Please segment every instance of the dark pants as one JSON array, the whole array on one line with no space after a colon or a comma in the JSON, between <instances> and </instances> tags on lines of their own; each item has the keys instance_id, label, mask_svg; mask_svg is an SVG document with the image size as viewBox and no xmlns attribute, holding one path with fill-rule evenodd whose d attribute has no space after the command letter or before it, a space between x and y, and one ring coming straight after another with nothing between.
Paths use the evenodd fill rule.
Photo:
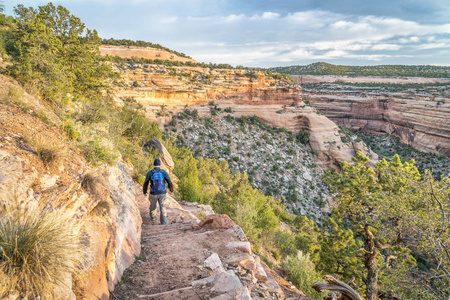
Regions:
<instances>
[{"instance_id":1,"label":"dark pants","mask_svg":"<svg viewBox=\"0 0 450 300\"><path fill-rule=\"evenodd\" d=\"M156 218L156 207L157 203L159 203L160 213L160 222L162 225L166 224L166 219L167 215L166 210L165 203L164 203L166 199L166 194L152 195L151 193L149 196L150 204L150 215L152 219L152 220Z\"/></svg>"}]
</instances>

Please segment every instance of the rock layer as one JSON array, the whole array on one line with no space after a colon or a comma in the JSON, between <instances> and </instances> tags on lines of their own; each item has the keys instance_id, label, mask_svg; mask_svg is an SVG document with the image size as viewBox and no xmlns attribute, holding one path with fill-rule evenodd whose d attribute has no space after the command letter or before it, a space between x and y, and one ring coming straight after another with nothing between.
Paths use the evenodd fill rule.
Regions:
<instances>
[{"instance_id":1,"label":"rock layer","mask_svg":"<svg viewBox=\"0 0 450 300\"><path fill-rule=\"evenodd\" d=\"M312 91L305 94L310 103L314 105L327 117L339 124L353 130L362 130L377 134L393 134L399 137L403 143L409 144L422 151L450 156L450 95L419 95L412 93L380 94L355 93L350 91L332 92L323 91L317 92Z\"/></svg>"},{"instance_id":2,"label":"rock layer","mask_svg":"<svg viewBox=\"0 0 450 300\"><path fill-rule=\"evenodd\" d=\"M135 188L132 180L122 164L94 169L66 142L66 138L58 129L49 126L29 113L25 113L17 106L0 103L0 217L7 207L17 207L19 202L20 211L29 210L40 211L50 209L62 214L67 214L80 226L79 233L81 237L80 245L82 256L73 274L67 274L65 288L52 297L55 299L108 299L110 292L119 281L124 271L140 253L140 242L141 218L135 202ZM44 164L34 150L33 141L41 140L48 145L55 145L62 150L59 161ZM21 100L29 104L30 96L24 92Z\"/></svg>"},{"instance_id":3,"label":"rock layer","mask_svg":"<svg viewBox=\"0 0 450 300\"><path fill-rule=\"evenodd\" d=\"M257 116L266 124L277 127L284 127L289 130L296 132L302 129L308 134L311 141L311 145L318 158L320 164L327 168L337 167L343 161L350 162L356 151L365 148L358 145L341 142L337 126L326 117L317 113L316 109L306 105L302 100L301 86L290 84L276 76L257 71L233 69L215 69L195 67L169 67L161 65L153 65L125 64L117 67L123 80L121 86L116 87L116 95L118 104L124 98L131 97L145 107L149 118L155 119L163 125L171 121L173 114L181 111L188 106L197 110L201 117L210 117L215 114L211 111L218 108L223 111L228 108L234 116Z\"/></svg>"}]
</instances>

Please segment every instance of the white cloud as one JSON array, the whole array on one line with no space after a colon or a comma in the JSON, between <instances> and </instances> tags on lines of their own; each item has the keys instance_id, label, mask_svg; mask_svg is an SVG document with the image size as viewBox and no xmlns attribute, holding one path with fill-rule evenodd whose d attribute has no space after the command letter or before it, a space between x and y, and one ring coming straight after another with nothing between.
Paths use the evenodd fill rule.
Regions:
<instances>
[{"instance_id":1,"label":"white cloud","mask_svg":"<svg viewBox=\"0 0 450 300\"><path fill-rule=\"evenodd\" d=\"M376 44L370 49L377 51L390 50L395 51L401 49L401 47L400 45L392 44Z\"/></svg>"},{"instance_id":2,"label":"white cloud","mask_svg":"<svg viewBox=\"0 0 450 300\"><path fill-rule=\"evenodd\" d=\"M418 49L424 50L428 49L445 48L449 48L450 46L450 44L448 43L430 43L428 44L423 44L416 47Z\"/></svg>"},{"instance_id":3,"label":"white cloud","mask_svg":"<svg viewBox=\"0 0 450 300\"><path fill-rule=\"evenodd\" d=\"M271 12L265 12L261 15L256 14L251 17L252 20L257 20L261 19L266 20L271 20L279 18L281 15L277 13Z\"/></svg>"}]
</instances>

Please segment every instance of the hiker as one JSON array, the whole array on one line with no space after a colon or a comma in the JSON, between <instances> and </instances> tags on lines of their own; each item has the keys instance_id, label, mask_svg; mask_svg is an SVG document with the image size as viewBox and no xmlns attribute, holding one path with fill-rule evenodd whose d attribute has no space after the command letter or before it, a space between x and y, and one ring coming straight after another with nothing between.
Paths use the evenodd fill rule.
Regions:
<instances>
[{"instance_id":1,"label":"hiker","mask_svg":"<svg viewBox=\"0 0 450 300\"><path fill-rule=\"evenodd\" d=\"M150 193L149 197L150 203L150 216L152 221L156 219L156 208L157 202L159 203L160 213L160 222L162 225L166 224L166 209L165 205L166 193L166 188L165 181L167 182L169 190L173 193L173 185L169 176L167 172L159 167L162 165L160 159L154 159L154 168L147 173L143 187L143 194L147 196L147 189L150 182Z\"/></svg>"}]
</instances>

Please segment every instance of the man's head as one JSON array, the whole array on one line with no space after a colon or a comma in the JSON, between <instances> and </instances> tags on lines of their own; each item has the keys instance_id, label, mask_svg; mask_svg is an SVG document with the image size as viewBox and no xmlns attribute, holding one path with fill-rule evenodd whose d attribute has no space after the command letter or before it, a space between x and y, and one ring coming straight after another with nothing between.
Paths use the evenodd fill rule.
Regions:
<instances>
[{"instance_id":1,"label":"man's head","mask_svg":"<svg viewBox=\"0 0 450 300\"><path fill-rule=\"evenodd\" d=\"M154 166L161 166L161 163L160 158L159 160L158 158L154 160Z\"/></svg>"}]
</instances>

